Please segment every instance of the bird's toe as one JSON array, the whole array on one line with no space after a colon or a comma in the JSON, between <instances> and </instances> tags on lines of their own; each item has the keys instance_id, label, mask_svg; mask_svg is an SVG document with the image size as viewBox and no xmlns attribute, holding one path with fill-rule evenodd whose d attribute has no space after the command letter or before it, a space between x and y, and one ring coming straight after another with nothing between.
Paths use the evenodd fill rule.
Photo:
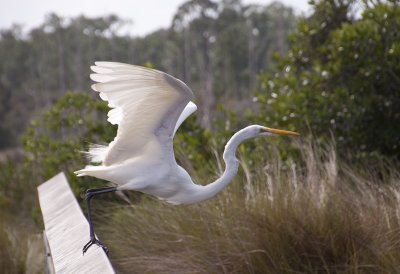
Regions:
<instances>
[{"instance_id":1,"label":"bird's toe","mask_svg":"<svg viewBox=\"0 0 400 274\"><path fill-rule=\"evenodd\" d=\"M108 255L109 251L109 249L99 240L95 238L93 239L92 239L87 243L84 245L82 252L83 250L83 255L87 252L90 247L94 244L102 248L107 255Z\"/></svg>"}]
</instances>

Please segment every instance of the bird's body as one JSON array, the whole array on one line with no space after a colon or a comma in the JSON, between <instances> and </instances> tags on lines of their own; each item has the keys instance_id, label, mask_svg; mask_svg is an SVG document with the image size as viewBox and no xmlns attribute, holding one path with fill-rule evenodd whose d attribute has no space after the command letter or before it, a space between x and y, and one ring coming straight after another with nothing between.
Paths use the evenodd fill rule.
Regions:
<instances>
[{"instance_id":1,"label":"bird's body","mask_svg":"<svg viewBox=\"0 0 400 274\"><path fill-rule=\"evenodd\" d=\"M177 165L172 165L162 157L155 160L144 157L137 157L120 164L109 166L90 166L83 170L79 174L92 176L112 182L117 184L117 190L134 190L149 194L175 204L188 203L178 198L185 193L187 195L195 190L197 186L192 181L188 173L181 167Z\"/></svg>"},{"instance_id":2,"label":"bird's body","mask_svg":"<svg viewBox=\"0 0 400 274\"><path fill-rule=\"evenodd\" d=\"M99 93L101 98L109 103L108 122L118 125L117 137L107 146L93 146L88 152L89 158L94 162L102 163L99 165L91 165L75 172L79 176L92 176L112 182L117 186L110 189L90 190L87 194L91 240L84 248L84 252L93 244L103 245L95 238L90 219L90 199L93 195L118 190L134 190L149 194L174 204L188 204L200 202L211 198L224 189L237 173L239 162L235 155L237 147L245 140L259 136L265 136L281 134L299 136L294 132L272 129L257 125L248 126L234 134L227 144L223 156L226 166L223 175L214 182L203 186L193 182L189 174L176 162L173 150L173 138L181 123L198 108L190 101L193 95L192 91L181 81L161 71L126 64L111 62L96 62L96 66L91 67L95 74L91 74L91 79L98 82L91 87Z\"/></svg>"}]
</instances>

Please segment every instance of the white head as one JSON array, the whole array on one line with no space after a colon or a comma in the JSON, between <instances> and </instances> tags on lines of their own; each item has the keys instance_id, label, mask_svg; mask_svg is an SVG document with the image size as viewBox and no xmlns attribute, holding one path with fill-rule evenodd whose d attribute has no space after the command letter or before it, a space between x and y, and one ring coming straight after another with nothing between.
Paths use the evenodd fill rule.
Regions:
<instances>
[{"instance_id":1,"label":"white head","mask_svg":"<svg viewBox=\"0 0 400 274\"><path fill-rule=\"evenodd\" d=\"M237 160L235 156L235 152L239 144L245 140L257 137L264 136L288 135L291 136L299 136L300 134L296 132L284 130L275 129L262 126L258 125L251 125L235 133L225 146L224 157L225 160L228 161L233 159L235 163Z\"/></svg>"},{"instance_id":2,"label":"white head","mask_svg":"<svg viewBox=\"0 0 400 274\"><path fill-rule=\"evenodd\" d=\"M299 136L300 134L296 132L284 130L270 128L258 125L251 125L241 130L235 134L239 135L238 138L240 135L240 139L244 140L256 137L263 136L287 135L292 136Z\"/></svg>"}]
</instances>

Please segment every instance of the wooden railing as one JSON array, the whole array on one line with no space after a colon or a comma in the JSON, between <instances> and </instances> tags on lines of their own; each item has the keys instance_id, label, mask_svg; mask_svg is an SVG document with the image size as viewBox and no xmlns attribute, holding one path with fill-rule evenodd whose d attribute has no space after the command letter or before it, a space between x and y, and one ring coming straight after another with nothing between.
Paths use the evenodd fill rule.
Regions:
<instances>
[{"instance_id":1,"label":"wooden railing","mask_svg":"<svg viewBox=\"0 0 400 274\"><path fill-rule=\"evenodd\" d=\"M44 237L46 249L47 263L47 273L115 273L111 264L102 248L95 246L91 247L83 256L82 247L89 241L89 225L77 201L74 196L66 178L64 174L60 173L38 187L39 200L45 226Z\"/></svg>"}]
</instances>

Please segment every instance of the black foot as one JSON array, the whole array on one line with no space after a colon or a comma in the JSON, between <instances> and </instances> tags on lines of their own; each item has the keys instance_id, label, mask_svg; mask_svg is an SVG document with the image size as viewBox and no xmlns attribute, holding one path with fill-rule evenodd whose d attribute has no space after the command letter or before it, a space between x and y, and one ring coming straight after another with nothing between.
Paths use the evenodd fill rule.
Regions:
<instances>
[{"instance_id":1,"label":"black foot","mask_svg":"<svg viewBox=\"0 0 400 274\"><path fill-rule=\"evenodd\" d=\"M93 244L99 245L98 246L102 247L106 254L108 255L109 251L107 247L100 241L98 239L94 238L95 239L92 239L86 244L85 245L83 248L83 256L87 251Z\"/></svg>"}]
</instances>

